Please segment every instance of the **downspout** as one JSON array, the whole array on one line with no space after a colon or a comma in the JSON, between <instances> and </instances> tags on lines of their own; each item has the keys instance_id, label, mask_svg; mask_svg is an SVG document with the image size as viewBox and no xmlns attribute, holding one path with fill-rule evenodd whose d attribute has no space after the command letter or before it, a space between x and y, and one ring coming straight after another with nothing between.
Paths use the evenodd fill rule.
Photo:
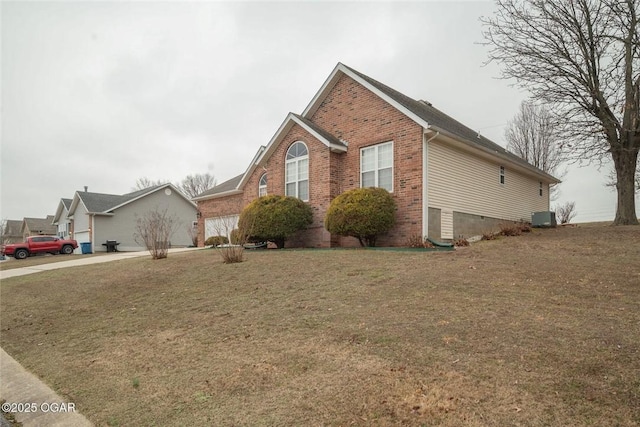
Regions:
<instances>
[{"instance_id":1,"label":"downspout","mask_svg":"<svg viewBox=\"0 0 640 427\"><path fill-rule=\"evenodd\" d=\"M91 214L90 217L90 222L89 239L91 243L91 253L95 253L94 242L94 232L95 218L95 214Z\"/></svg>"},{"instance_id":2,"label":"downspout","mask_svg":"<svg viewBox=\"0 0 640 427\"><path fill-rule=\"evenodd\" d=\"M422 195L423 204L422 209L422 232L423 238L428 237L428 221L429 217L428 212L428 198L429 194L428 189L428 182L427 178L428 170L428 144L437 137L439 136L440 132L436 131L435 135L426 140L427 135L425 131L423 134L423 165L422 172L423 176Z\"/></svg>"}]
</instances>

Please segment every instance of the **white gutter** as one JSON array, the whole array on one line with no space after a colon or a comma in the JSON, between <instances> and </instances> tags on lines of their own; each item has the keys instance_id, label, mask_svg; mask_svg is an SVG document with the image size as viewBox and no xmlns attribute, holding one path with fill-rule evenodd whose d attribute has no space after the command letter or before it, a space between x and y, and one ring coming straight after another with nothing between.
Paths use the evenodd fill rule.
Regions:
<instances>
[{"instance_id":1,"label":"white gutter","mask_svg":"<svg viewBox=\"0 0 640 427\"><path fill-rule=\"evenodd\" d=\"M428 222L429 218L428 211L428 200L429 196L428 187L428 181L427 177L428 173L428 148L429 142L433 140L441 134L438 130L430 139L426 139L428 129L425 129L425 132L423 132L423 165L422 170L423 180L422 185L423 189L422 194L422 234L423 238L428 237Z\"/></svg>"}]
</instances>

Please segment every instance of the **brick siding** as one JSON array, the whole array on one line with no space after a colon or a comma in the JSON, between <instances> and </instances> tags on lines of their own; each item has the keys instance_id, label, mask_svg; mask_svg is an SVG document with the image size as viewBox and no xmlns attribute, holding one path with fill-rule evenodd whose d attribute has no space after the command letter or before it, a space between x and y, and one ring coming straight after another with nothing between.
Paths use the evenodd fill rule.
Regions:
<instances>
[{"instance_id":1,"label":"brick siding","mask_svg":"<svg viewBox=\"0 0 640 427\"><path fill-rule=\"evenodd\" d=\"M202 216L199 221L199 243L204 241L204 219L214 217L240 213L243 207L258 196L258 181L266 169L268 175L267 194L285 194L285 157L287 149L296 141L303 141L309 149L309 203L314 211L313 224L287 241L286 247L302 246L307 247L358 246L357 239L333 236L324 229L324 217L331 201L342 192L360 187L360 148L393 140L393 195L398 207L395 227L384 236L380 236L378 244L388 246L403 246L409 237L422 234L422 128L393 107L346 75L342 75L310 120L336 137L348 143L347 153L336 153L297 124L292 126L268 159L255 169L247 181L241 194L197 202Z\"/></svg>"}]
</instances>

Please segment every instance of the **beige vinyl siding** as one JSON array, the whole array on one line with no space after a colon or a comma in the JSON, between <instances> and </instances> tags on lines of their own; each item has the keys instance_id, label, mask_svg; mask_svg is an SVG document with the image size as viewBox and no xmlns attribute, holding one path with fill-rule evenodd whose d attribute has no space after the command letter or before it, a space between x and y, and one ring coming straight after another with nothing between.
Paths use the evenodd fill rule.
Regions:
<instances>
[{"instance_id":1,"label":"beige vinyl siding","mask_svg":"<svg viewBox=\"0 0 640 427\"><path fill-rule=\"evenodd\" d=\"M449 145L445 142L434 140L429 143L428 152L428 167L429 207L452 210L477 215L510 220L531 219L531 212L549 211L548 185L543 182L543 196L539 195L539 179L527 176L510 168L508 164L495 163ZM505 184L500 184L500 165L505 166Z\"/></svg>"}]
</instances>

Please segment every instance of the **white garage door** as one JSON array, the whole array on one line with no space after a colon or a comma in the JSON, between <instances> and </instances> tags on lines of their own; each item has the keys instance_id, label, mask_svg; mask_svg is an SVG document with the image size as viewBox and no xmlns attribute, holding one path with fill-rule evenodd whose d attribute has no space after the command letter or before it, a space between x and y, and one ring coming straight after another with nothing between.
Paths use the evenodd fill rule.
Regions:
<instances>
[{"instance_id":1,"label":"white garage door","mask_svg":"<svg viewBox=\"0 0 640 427\"><path fill-rule=\"evenodd\" d=\"M237 227L238 223L239 215L232 215L228 216L219 217L211 218L205 218L205 241L208 237L215 236L225 236L230 239L231 231Z\"/></svg>"},{"instance_id":2,"label":"white garage door","mask_svg":"<svg viewBox=\"0 0 640 427\"><path fill-rule=\"evenodd\" d=\"M81 254L81 243L90 242L90 238L89 231L84 231L86 232L80 232L74 233L73 238L74 239L78 242L78 248L73 252L76 254Z\"/></svg>"}]
</instances>

